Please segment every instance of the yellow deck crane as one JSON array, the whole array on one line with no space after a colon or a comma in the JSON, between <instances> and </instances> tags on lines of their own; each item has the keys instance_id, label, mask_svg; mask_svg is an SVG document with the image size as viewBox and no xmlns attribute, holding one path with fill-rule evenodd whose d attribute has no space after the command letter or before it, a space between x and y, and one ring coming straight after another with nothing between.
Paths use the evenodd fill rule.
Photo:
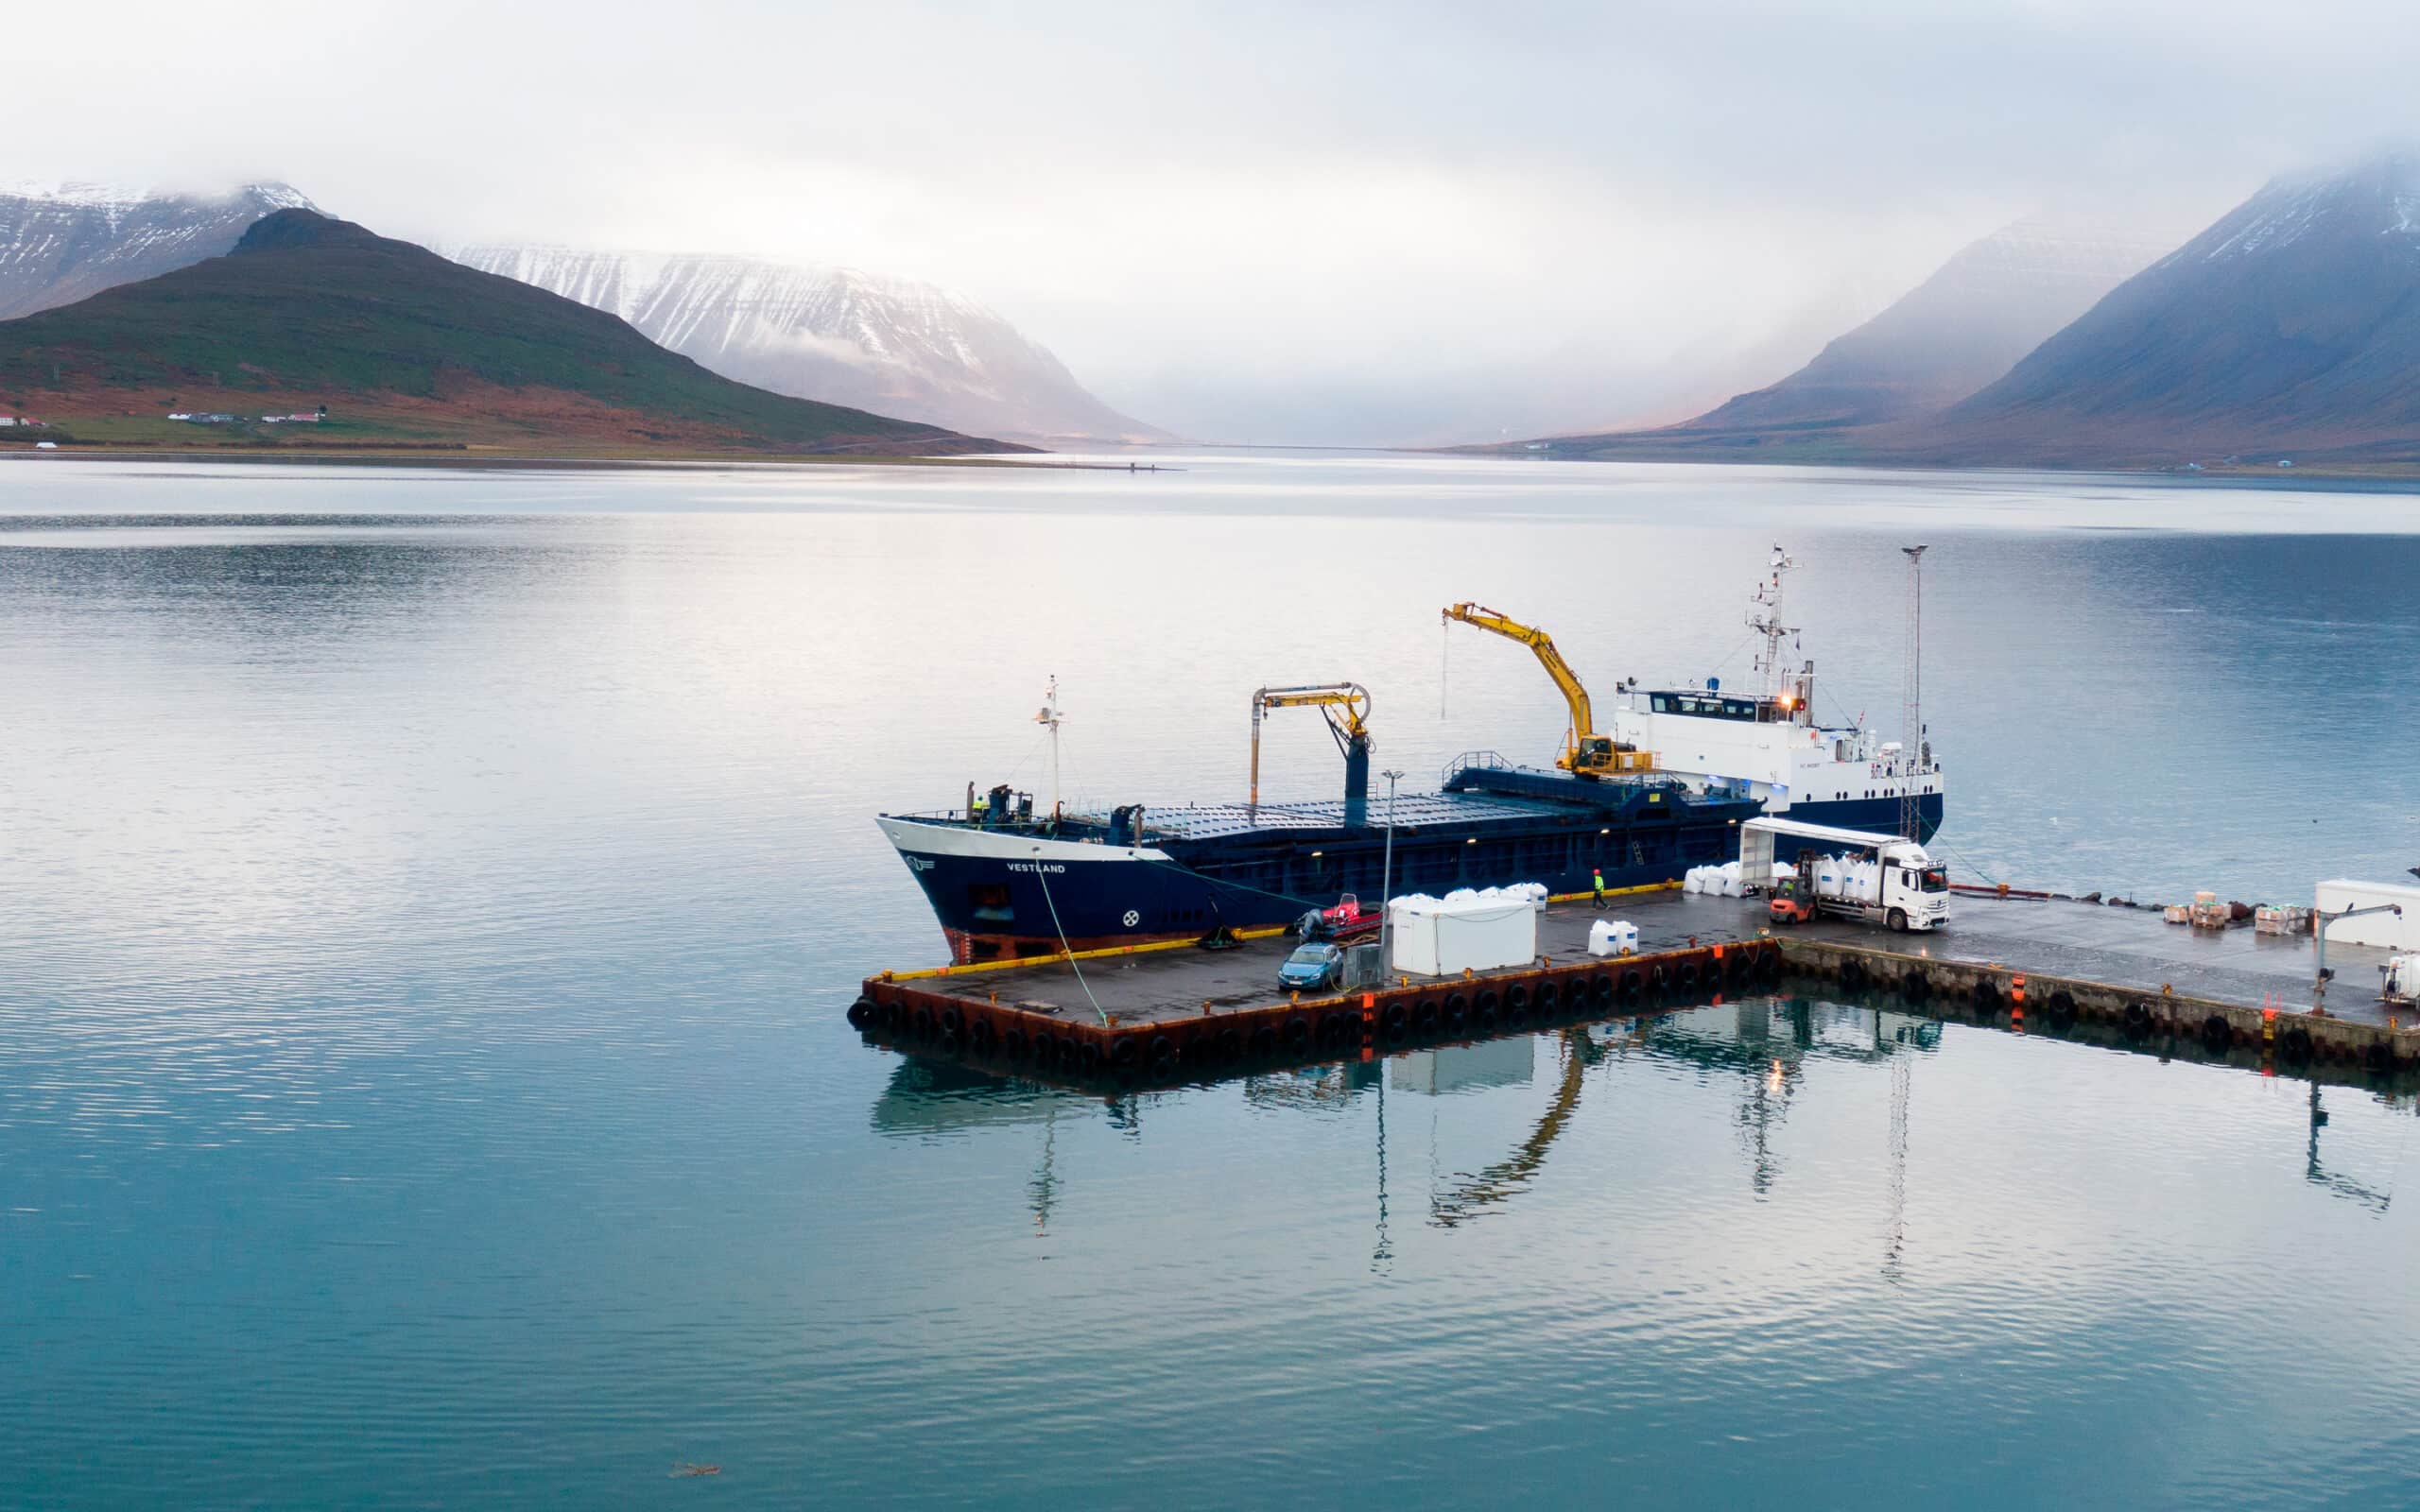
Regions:
<instances>
[{"instance_id":1,"label":"yellow deck crane","mask_svg":"<svg viewBox=\"0 0 2420 1512\"><path fill-rule=\"evenodd\" d=\"M1522 624L1483 606L1466 602L1443 610L1444 621L1463 623L1525 644L1533 652L1568 703L1571 724L1556 765L1583 778L1594 779L1612 774L1653 770L1653 755L1635 749L1594 730L1590 699L1584 688L1545 631Z\"/></svg>"},{"instance_id":2,"label":"yellow deck crane","mask_svg":"<svg viewBox=\"0 0 2420 1512\"><path fill-rule=\"evenodd\" d=\"M1367 690L1357 683L1340 682L1334 684L1259 688L1253 696L1250 804L1256 811L1262 723L1267 711L1291 707L1320 707L1346 762L1347 823L1363 821L1368 792L1371 742L1367 722L1372 700Z\"/></svg>"}]
</instances>

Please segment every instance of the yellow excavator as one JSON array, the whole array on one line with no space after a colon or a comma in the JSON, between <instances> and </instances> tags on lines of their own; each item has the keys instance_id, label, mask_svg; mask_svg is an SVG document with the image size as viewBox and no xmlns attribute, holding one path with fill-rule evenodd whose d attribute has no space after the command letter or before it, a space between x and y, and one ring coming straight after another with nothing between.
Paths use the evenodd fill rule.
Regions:
<instances>
[{"instance_id":1,"label":"yellow excavator","mask_svg":"<svg viewBox=\"0 0 2420 1512\"><path fill-rule=\"evenodd\" d=\"M1467 602L1446 608L1443 612L1445 622L1461 622L1522 644L1533 652L1566 700L1572 721L1556 765L1590 781L1612 774L1652 771L1653 754L1635 749L1594 730L1589 696L1547 633L1482 606Z\"/></svg>"}]
</instances>

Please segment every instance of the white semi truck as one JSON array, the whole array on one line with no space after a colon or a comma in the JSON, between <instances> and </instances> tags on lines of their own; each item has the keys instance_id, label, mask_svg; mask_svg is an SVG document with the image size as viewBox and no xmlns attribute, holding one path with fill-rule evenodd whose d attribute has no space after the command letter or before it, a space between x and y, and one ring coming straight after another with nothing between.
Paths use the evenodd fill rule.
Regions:
<instances>
[{"instance_id":1,"label":"white semi truck","mask_svg":"<svg viewBox=\"0 0 2420 1512\"><path fill-rule=\"evenodd\" d=\"M1741 880L1744 889L1758 889L1770 896L1770 913L1775 922L1801 922L1819 913L1887 925L1898 931L1933 931L1947 924L1949 891L1945 869L1911 839L1765 816L1741 824ZM1794 862L1798 876L1775 883L1775 860Z\"/></svg>"}]
</instances>

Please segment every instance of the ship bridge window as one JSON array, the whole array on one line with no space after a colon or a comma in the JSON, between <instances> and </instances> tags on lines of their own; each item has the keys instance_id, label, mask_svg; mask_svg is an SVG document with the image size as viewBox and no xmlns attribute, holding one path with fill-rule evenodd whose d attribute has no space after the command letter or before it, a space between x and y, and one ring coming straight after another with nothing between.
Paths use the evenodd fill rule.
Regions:
<instances>
[{"instance_id":1,"label":"ship bridge window","mask_svg":"<svg viewBox=\"0 0 2420 1512\"><path fill-rule=\"evenodd\" d=\"M1653 713L1752 722L1760 720L1760 700L1747 697L1728 697L1715 694L1700 693L1658 692L1650 695L1650 707Z\"/></svg>"}]
</instances>

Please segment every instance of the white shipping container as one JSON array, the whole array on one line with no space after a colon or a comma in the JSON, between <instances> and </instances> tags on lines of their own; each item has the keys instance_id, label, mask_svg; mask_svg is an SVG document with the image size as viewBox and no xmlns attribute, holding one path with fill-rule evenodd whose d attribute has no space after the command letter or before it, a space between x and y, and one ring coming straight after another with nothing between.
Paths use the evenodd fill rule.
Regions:
<instances>
[{"instance_id":1,"label":"white shipping container","mask_svg":"<svg viewBox=\"0 0 2420 1512\"><path fill-rule=\"evenodd\" d=\"M1389 905L1389 926L1392 939L1391 971L1434 977L1529 964L1536 958L1536 910L1528 898L1484 897L1472 893L1441 901L1416 895L1392 899Z\"/></svg>"},{"instance_id":2,"label":"white shipping container","mask_svg":"<svg viewBox=\"0 0 2420 1512\"><path fill-rule=\"evenodd\" d=\"M2316 890L2316 912L2321 921L2348 908L2397 904L2403 908L2401 917L2387 913L2370 914L2333 924L2327 928L2326 938L2329 943L2368 945L2399 951L2420 951L2420 886L2337 879L2318 883Z\"/></svg>"}]
</instances>

